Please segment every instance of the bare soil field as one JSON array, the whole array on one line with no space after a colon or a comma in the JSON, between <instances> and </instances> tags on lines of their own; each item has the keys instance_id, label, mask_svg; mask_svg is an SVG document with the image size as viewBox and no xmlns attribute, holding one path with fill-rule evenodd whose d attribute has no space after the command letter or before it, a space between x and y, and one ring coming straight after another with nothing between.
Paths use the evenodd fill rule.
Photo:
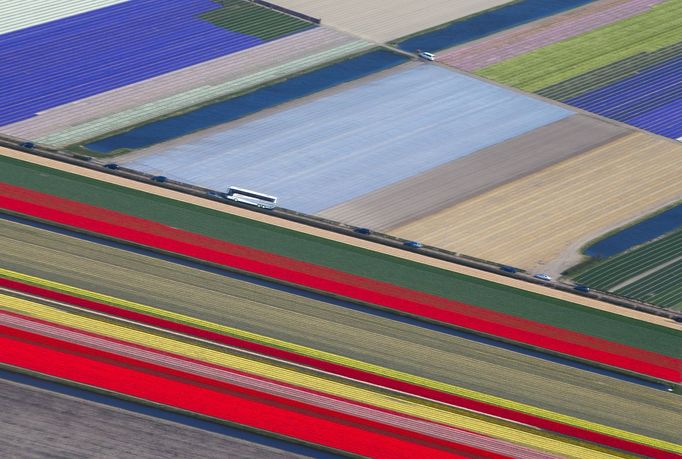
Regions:
<instances>
[{"instance_id":1,"label":"bare soil field","mask_svg":"<svg viewBox=\"0 0 682 459\"><path fill-rule=\"evenodd\" d=\"M322 23L376 42L385 42L405 36L455 20L509 2L509 0L423 0L419 1L399 0L343 0L276 0L276 4L322 19Z\"/></svg>"},{"instance_id":2,"label":"bare soil field","mask_svg":"<svg viewBox=\"0 0 682 459\"><path fill-rule=\"evenodd\" d=\"M221 203L188 195L156 186L68 164L1 147L0 154L79 175L150 193L239 216L286 228L319 237L328 239L424 264L474 277L557 298L598 309L634 318L670 328L682 330L682 325L661 317L617 306L570 293L564 292L500 275L494 274L436 259L408 251L382 245L377 243L316 228Z\"/></svg>"},{"instance_id":3,"label":"bare soil field","mask_svg":"<svg viewBox=\"0 0 682 459\"><path fill-rule=\"evenodd\" d=\"M551 165L606 143L631 131L626 128L582 115L575 115L455 160L420 174L318 213L322 217L384 232L422 218L457 204L500 185L541 170Z\"/></svg>"},{"instance_id":4,"label":"bare soil field","mask_svg":"<svg viewBox=\"0 0 682 459\"><path fill-rule=\"evenodd\" d=\"M18 383L0 380L0 456L7 458L63 457L67 458L147 458L172 457L213 459L219 457L242 458L296 458L301 456L254 443L144 415Z\"/></svg>"},{"instance_id":5,"label":"bare soil field","mask_svg":"<svg viewBox=\"0 0 682 459\"><path fill-rule=\"evenodd\" d=\"M415 239L460 253L510 264L533 271L557 273L566 268L567 250L576 250L575 241L585 241L643 216L682 197L682 145L640 133L635 133L521 179L502 186L445 210L395 229L393 233L406 238Z\"/></svg>"}]
</instances>

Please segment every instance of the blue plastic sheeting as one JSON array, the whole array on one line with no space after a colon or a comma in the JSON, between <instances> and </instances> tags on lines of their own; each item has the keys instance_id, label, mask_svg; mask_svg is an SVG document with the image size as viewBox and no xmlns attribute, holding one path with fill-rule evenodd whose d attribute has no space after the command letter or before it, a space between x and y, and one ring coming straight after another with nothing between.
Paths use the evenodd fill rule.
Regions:
<instances>
[{"instance_id":1,"label":"blue plastic sheeting","mask_svg":"<svg viewBox=\"0 0 682 459\"><path fill-rule=\"evenodd\" d=\"M639 245L657 238L672 231L682 227L682 205L678 205L670 209L657 215L625 229L602 240L589 247L585 250L585 254L592 257L606 258L623 252L635 246Z\"/></svg>"},{"instance_id":2,"label":"blue plastic sheeting","mask_svg":"<svg viewBox=\"0 0 682 459\"><path fill-rule=\"evenodd\" d=\"M672 138L676 138L682 135L682 121L680 117L680 101L682 101L682 57L677 57L629 77L574 98L564 100L565 103L608 117L635 125Z\"/></svg>"},{"instance_id":3,"label":"blue plastic sheeting","mask_svg":"<svg viewBox=\"0 0 682 459\"><path fill-rule=\"evenodd\" d=\"M381 50L366 54L301 75L238 97L215 103L184 114L150 123L135 129L85 145L89 149L95 152L105 154L121 148L128 148L132 149L143 148L200 130L235 120L257 112L346 82L351 81L405 62L408 58L397 53Z\"/></svg>"},{"instance_id":4,"label":"blue plastic sheeting","mask_svg":"<svg viewBox=\"0 0 682 459\"><path fill-rule=\"evenodd\" d=\"M0 36L0 84L4 89L0 94L0 126L32 117L44 110L232 53L260 44L264 40L218 27L196 16L220 7L218 3L208 0L132 0L124 3L32 27Z\"/></svg>"},{"instance_id":5,"label":"blue plastic sheeting","mask_svg":"<svg viewBox=\"0 0 682 459\"><path fill-rule=\"evenodd\" d=\"M556 14L590 3L596 0L520 0L452 23L442 28L407 39L398 45L401 49L413 52L419 49L430 51L435 51L455 46L499 32L503 30Z\"/></svg>"},{"instance_id":6,"label":"blue plastic sheeting","mask_svg":"<svg viewBox=\"0 0 682 459\"><path fill-rule=\"evenodd\" d=\"M275 438L244 430L239 429L223 424L206 421L190 416L175 413L150 406L139 404L97 393L58 383L0 369L0 379L9 381L92 402L107 406L172 422L231 437L304 456L321 459L335 459L339 456L299 444L286 442Z\"/></svg>"},{"instance_id":7,"label":"blue plastic sheeting","mask_svg":"<svg viewBox=\"0 0 682 459\"><path fill-rule=\"evenodd\" d=\"M266 117L212 132L201 137L191 136L184 141L161 145L151 154L127 162L127 167L159 173L180 180L220 190L230 185L245 187L280 197L282 206L310 213L317 212L476 151L569 116L572 111L430 64L422 64Z\"/></svg>"}]
</instances>

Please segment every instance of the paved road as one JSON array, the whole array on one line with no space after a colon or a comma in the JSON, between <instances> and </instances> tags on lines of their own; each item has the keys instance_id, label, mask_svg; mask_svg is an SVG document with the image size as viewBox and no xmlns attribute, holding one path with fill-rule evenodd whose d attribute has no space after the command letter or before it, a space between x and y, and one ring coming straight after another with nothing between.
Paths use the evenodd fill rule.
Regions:
<instances>
[{"instance_id":1,"label":"paved road","mask_svg":"<svg viewBox=\"0 0 682 459\"><path fill-rule=\"evenodd\" d=\"M564 366L465 339L268 288L141 255L2 220L0 224L0 250L5 268L197 317L371 363L540 407L664 440L678 442L682 440L677 426L682 425L682 397Z\"/></svg>"},{"instance_id":2,"label":"paved road","mask_svg":"<svg viewBox=\"0 0 682 459\"><path fill-rule=\"evenodd\" d=\"M0 456L7 458L34 458L38 457L143 459L165 457L190 458L296 458L301 456L225 435L214 433L62 394L0 379Z\"/></svg>"}]
</instances>

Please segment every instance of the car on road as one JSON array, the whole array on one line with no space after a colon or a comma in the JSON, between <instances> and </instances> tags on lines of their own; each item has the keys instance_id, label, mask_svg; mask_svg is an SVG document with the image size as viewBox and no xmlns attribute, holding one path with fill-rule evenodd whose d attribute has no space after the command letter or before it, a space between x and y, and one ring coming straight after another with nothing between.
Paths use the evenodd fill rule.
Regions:
<instances>
[{"instance_id":1,"label":"car on road","mask_svg":"<svg viewBox=\"0 0 682 459\"><path fill-rule=\"evenodd\" d=\"M573 289L580 292L586 293L590 292L590 288L588 286L581 284L577 284L573 286Z\"/></svg>"},{"instance_id":2,"label":"car on road","mask_svg":"<svg viewBox=\"0 0 682 459\"><path fill-rule=\"evenodd\" d=\"M423 246L424 245L420 242L416 241L405 241L407 242L403 242L403 245L408 247L415 248L422 248Z\"/></svg>"},{"instance_id":3,"label":"car on road","mask_svg":"<svg viewBox=\"0 0 682 459\"><path fill-rule=\"evenodd\" d=\"M121 167L117 164L113 163L108 163L103 166L103 167L111 170L117 170Z\"/></svg>"},{"instance_id":4,"label":"car on road","mask_svg":"<svg viewBox=\"0 0 682 459\"><path fill-rule=\"evenodd\" d=\"M537 274L533 275L535 276L532 276L538 279L546 281L552 281L552 277L547 274L541 273Z\"/></svg>"},{"instance_id":5,"label":"car on road","mask_svg":"<svg viewBox=\"0 0 682 459\"><path fill-rule=\"evenodd\" d=\"M151 178L151 180L156 182L163 183L167 181L167 177L163 176L155 176Z\"/></svg>"},{"instance_id":6,"label":"car on road","mask_svg":"<svg viewBox=\"0 0 682 459\"><path fill-rule=\"evenodd\" d=\"M20 147L22 147L28 149L33 149L35 146L34 142L26 141L20 143Z\"/></svg>"},{"instance_id":7,"label":"car on road","mask_svg":"<svg viewBox=\"0 0 682 459\"><path fill-rule=\"evenodd\" d=\"M418 51L418 56L423 59L430 61L435 61L435 55L431 53L422 51Z\"/></svg>"},{"instance_id":8,"label":"car on road","mask_svg":"<svg viewBox=\"0 0 682 459\"><path fill-rule=\"evenodd\" d=\"M517 268L510 266L504 265L499 267L499 269L505 272L510 273L517 273L519 270Z\"/></svg>"},{"instance_id":9,"label":"car on road","mask_svg":"<svg viewBox=\"0 0 682 459\"><path fill-rule=\"evenodd\" d=\"M371 230L367 228L362 227L358 227L353 229L354 232L360 234L367 235L371 234Z\"/></svg>"}]
</instances>

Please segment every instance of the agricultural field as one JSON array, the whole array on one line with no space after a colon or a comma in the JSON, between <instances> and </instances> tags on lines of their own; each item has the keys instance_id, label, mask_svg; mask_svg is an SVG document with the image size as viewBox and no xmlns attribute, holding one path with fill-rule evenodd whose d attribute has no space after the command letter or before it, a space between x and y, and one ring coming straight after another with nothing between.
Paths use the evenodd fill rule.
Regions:
<instances>
[{"instance_id":1,"label":"agricultural field","mask_svg":"<svg viewBox=\"0 0 682 459\"><path fill-rule=\"evenodd\" d=\"M594 288L649 302L664 307L676 309L682 309L682 292L681 288L682 272L682 229L666 236L605 260L580 273L575 277L576 281L589 285Z\"/></svg>"},{"instance_id":2,"label":"agricultural field","mask_svg":"<svg viewBox=\"0 0 682 459\"><path fill-rule=\"evenodd\" d=\"M100 287L105 277L108 285L128 298L139 295L163 305L163 310L69 287L71 293L190 324L239 336L365 369L491 402L581 426L604 430L616 428L653 438L652 443L676 440L677 415L673 406L664 415L659 405L669 398L667 392L609 380L609 391L604 391L605 376L563 366L455 336L443 335L428 329L337 307L239 279L235 280L161 260L149 259L145 256L110 248L61 235L45 234L45 230L30 228L23 232L16 223L6 223L7 242L14 238L10 263L32 270L32 266L22 261L21 251L28 257L35 249L33 242L38 242L42 253L49 254L37 269L48 274ZM119 321L56 309L40 301L15 299L3 296L3 309L27 317L19 321L0 315L0 321L28 330L36 329L27 318L42 320L134 344L193 358L195 370L199 361L267 378L270 382L282 382L291 386L339 396L352 400L471 430L528 447L539 447L577 458L589 452L584 446L569 446L538 433L516 432L506 426L469 416L459 411L421 403L411 398L380 395L376 389L354 387L328 376L301 372L281 363L267 361L202 343L179 341L163 334L131 327ZM404 373L405 369L422 367L426 356L435 361L432 369L419 376ZM90 346L126 352L125 346L105 347L104 343L90 340ZM216 319L224 322L226 316L234 316L238 322L230 320L228 327L205 321ZM36 283L62 290L64 286L37 279ZM143 288L139 291L130 290L129 275ZM505 385L496 376L501 366L505 366ZM303 344L282 341L283 337L309 340ZM190 295L200 301L195 306L187 305L185 299ZM79 344L84 339L72 333L69 340ZM213 377L227 378L226 370L214 372ZM565 387L564 397L556 398L557 387ZM354 353L341 356L330 354L329 350ZM167 357L164 363L173 369L177 364ZM454 366L461 367L463 372L443 371ZM466 389L452 385L457 380L465 382ZM377 367L381 363L390 364L391 371ZM487 387L485 393L477 393L478 385ZM296 329L317 330L315 334L301 332ZM410 344L394 342L397 335ZM652 415L650 423L640 423L648 415ZM263 314L254 314L251 307L263 310ZM406 346L412 350L408 357L403 353ZM57 329L50 331L51 336L60 336ZM238 376L230 376L230 381L239 382ZM262 391L275 390L261 384ZM529 394L528 385L538 386ZM334 330L331 344L328 330ZM237 324L246 330L234 330ZM578 393L584 398L577 404ZM257 335L264 329L268 335ZM300 344L315 346L307 349ZM153 358L147 353L143 359Z\"/></svg>"},{"instance_id":3,"label":"agricultural field","mask_svg":"<svg viewBox=\"0 0 682 459\"><path fill-rule=\"evenodd\" d=\"M270 110L287 103L297 103L300 99L391 68L408 61L406 56L383 49L375 49L367 52L265 85L254 90L216 101L164 118L146 123L140 126L77 146L93 154L112 155L131 150L137 150L177 139L187 135L238 120L263 111Z\"/></svg>"},{"instance_id":4,"label":"agricultural field","mask_svg":"<svg viewBox=\"0 0 682 459\"><path fill-rule=\"evenodd\" d=\"M143 123L254 88L273 81L366 51L374 45L363 40L242 0L223 2L200 0L192 2L189 9L185 1L133 0L100 8L108 2L89 2L94 9L76 14L79 9L63 7L65 16L42 24L16 23L17 30L12 29L3 37L0 53L11 54L14 64L6 66L0 76L0 83L15 84L12 76L18 71L22 76L21 84L2 100L6 107L0 119L0 132L54 147L64 147ZM28 11L19 5L8 5L9 12L18 17ZM130 34L131 27L146 31L139 34ZM126 20L127 28L120 27L120 20ZM146 27L153 20L156 28ZM63 40L53 40L54 36L63 36ZM69 47L62 50L62 43L68 43Z\"/></svg>"},{"instance_id":5,"label":"agricultural field","mask_svg":"<svg viewBox=\"0 0 682 459\"><path fill-rule=\"evenodd\" d=\"M330 219L389 233L394 229L450 207L501 185L523 177L607 143L629 133L625 128L580 115L574 115L452 161L320 212L320 216Z\"/></svg>"},{"instance_id":6,"label":"agricultural field","mask_svg":"<svg viewBox=\"0 0 682 459\"><path fill-rule=\"evenodd\" d=\"M432 65L409 64L352 86L276 112L226 125L121 157L118 162L131 168L160 174L182 181L220 190L233 185L257 190L280 197L281 206L303 212L314 213L527 132L571 115L570 111Z\"/></svg>"},{"instance_id":7,"label":"agricultural field","mask_svg":"<svg viewBox=\"0 0 682 459\"><path fill-rule=\"evenodd\" d=\"M682 322L682 229L669 221L682 197L682 64L682 0L390 0L25 0L0 1L0 85L12 89L0 93L0 386L0 457L307 457L322 459L344 456L390 459L477 457L552 459L672 458L682 454ZM273 210L232 203L225 191L231 185L279 197ZM603 291L669 308L654 314L606 301ZM577 265L592 240L608 255ZM594 290L570 289L567 277Z\"/></svg>"},{"instance_id":8,"label":"agricultural field","mask_svg":"<svg viewBox=\"0 0 682 459\"><path fill-rule=\"evenodd\" d=\"M475 71L478 75L545 96L674 139L682 137L679 96L682 65L679 46L682 41L682 3L674 0L659 2L626 1L616 2L597 2L580 10L548 19L541 24L507 32L445 53L444 61L452 65ZM506 45L498 46L503 41Z\"/></svg>"},{"instance_id":9,"label":"agricultural field","mask_svg":"<svg viewBox=\"0 0 682 459\"><path fill-rule=\"evenodd\" d=\"M182 314L186 323L202 323L205 328L229 330L231 335L245 337L265 343L276 343L278 347L339 363L350 363L357 368L373 368L375 372L400 374L405 380L416 381L419 376L422 384L434 388L444 384L461 393L462 388L590 421L657 436L672 426L656 420L660 413L647 403L637 401L636 393L647 393L654 401L663 395L656 391L620 381L611 381L608 392L600 388L605 376L521 354L515 350L432 329L413 321L406 323L354 309L348 304L320 296L307 297L294 290L284 290L273 284L259 284L248 278L235 278L133 253L14 223L0 221L0 227L6 236L0 239L0 247L6 255L6 268L36 278L35 282L49 284L44 279L63 284L87 297L103 299L105 294L109 303L139 310L155 308L155 314L172 319L174 314ZM657 425L656 429L640 430L640 422L646 418L645 425ZM505 380L496 377L499 371L505 371ZM26 263L38 255L41 262ZM585 389L594 395L580 395ZM536 388L532 391L526 390L531 384ZM556 398L557 390L564 395Z\"/></svg>"},{"instance_id":10,"label":"agricultural field","mask_svg":"<svg viewBox=\"0 0 682 459\"><path fill-rule=\"evenodd\" d=\"M530 50L538 49L599 28L619 20L634 16L648 10L651 6L664 0L604 0L589 3L585 6L554 16L532 22L497 33L483 40L472 41L447 51L438 54L439 61L470 72L481 69L526 53Z\"/></svg>"},{"instance_id":11,"label":"agricultural field","mask_svg":"<svg viewBox=\"0 0 682 459\"><path fill-rule=\"evenodd\" d=\"M641 133L636 133L616 140L521 179L507 184L441 211L392 230L393 234L481 258L495 260L537 272L559 273L576 262L579 248L597 236L677 200L682 193L682 183L678 179L682 173L682 146Z\"/></svg>"},{"instance_id":12,"label":"agricultural field","mask_svg":"<svg viewBox=\"0 0 682 459\"><path fill-rule=\"evenodd\" d=\"M654 340L646 338L661 327L653 327L648 323L610 314L605 315L579 304L504 285L498 282L479 279L472 276L445 270L328 239L261 222L220 211L218 207L211 209L177 201L169 198L67 173L1 156L0 180L8 184L15 184L35 190L159 222L165 225L291 258L461 302L579 332L656 351L679 353L672 329L669 337L666 330ZM636 327L622 334L616 330L621 326Z\"/></svg>"},{"instance_id":13,"label":"agricultural field","mask_svg":"<svg viewBox=\"0 0 682 459\"><path fill-rule=\"evenodd\" d=\"M564 0L560 2L548 2L544 0L518 0L505 3L497 7L486 10L401 39L394 41L401 49L412 52L420 50L438 51L472 41L509 29L514 29L524 24L550 16L588 4L595 0ZM442 60L443 55L439 53L439 61Z\"/></svg>"},{"instance_id":14,"label":"agricultural field","mask_svg":"<svg viewBox=\"0 0 682 459\"><path fill-rule=\"evenodd\" d=\"M342 3L335 0L277 0L277 4L321 19L323 23L374 42L386 42L415 33L509 2L511 0L471 0L455 2L447 0L424 0L417 2L402 0L394 0L390 2L383 0L346 0Z\"/></svg>"}]
</instances>

